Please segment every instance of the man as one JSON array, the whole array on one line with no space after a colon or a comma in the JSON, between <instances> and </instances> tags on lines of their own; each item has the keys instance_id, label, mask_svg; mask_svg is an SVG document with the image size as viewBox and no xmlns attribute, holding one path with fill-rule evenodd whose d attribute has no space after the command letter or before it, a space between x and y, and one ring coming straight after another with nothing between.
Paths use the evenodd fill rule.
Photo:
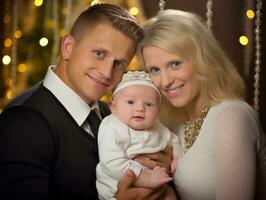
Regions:
<instances>
[{"instance_id":1,"label":"man","mask_svg":"<svg viewBox=\"0 0 266 200\"><path fill-rule=\"evenodd\" d=\"M95 168L98 162L97 129L99 122L94 122L99 118L103 118L110 113L107 107L103 102L97 100L116 86L134 55L137 44L142 35L142 30L134 19L126 10L110 4L99 4L90 7L82 12L75 22L70 33L63 38L61 45L61 55L57 66L50 66L43 82L37 85L13 101L3 112L0 116L0 191L1 199L97 199L98 197L95 185ZM164 189L153 191L148 189L131 187L135 177L128 170L117 191L117 199L155 199L163 193ZM160 161L154 154L155 158L146 164L152 167ZM97 112L95 116L91 118L88 114Z\"/></svg>"}]
</instances>

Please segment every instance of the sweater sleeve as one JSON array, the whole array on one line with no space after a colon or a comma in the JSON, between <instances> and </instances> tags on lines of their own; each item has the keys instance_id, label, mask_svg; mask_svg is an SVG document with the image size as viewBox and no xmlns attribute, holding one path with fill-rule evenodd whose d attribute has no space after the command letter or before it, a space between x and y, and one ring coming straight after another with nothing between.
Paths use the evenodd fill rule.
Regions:
<instances>
[{"instance_id":1,"label":"sweater sleeve","mask_svg":"<svg viewBox=\"0 0 266 200\"><path fill-rule=\"evenodd\" d=\"M44 117L38 112L28 108L14 107L1 114L0 119L0 189L1 199L48 199L51 168L54 157L54 146L51 131Z\"/></svg>"},{"instance_id":2,"label":"sweater sleeve","mask_svg":"<svg viewBox=\"0 0 266 200\"><path fill-rule=\"evenodd\" d=\"M255 150L256 136L258 133L258 128L256 125L256 120L252 114L249 111L242 107L236 106L229 106L220 111L214 124L216 151L216 181L216 199L219 200L249 200L254 199L256 166L256 154Z\"/></svg>"},{"instance_id":3,"label":"sweater sleeve","mask_svg":"<svg viewBox=\"0 0 266 200\"><path fill-rule=\"evenodd\" d=\"M133 170L138 177L141 171L141 167L135 164L135 161L131 160L126 153L126 149L128 148L129 140L128 131L125 129L121 129L116 127L112 124L111 126L100 126L98 135L99 155L100 162L100 166L104 173L111 177L115 180L120 180L126 170L129 169Z\"/></svg>"}]
</instances>

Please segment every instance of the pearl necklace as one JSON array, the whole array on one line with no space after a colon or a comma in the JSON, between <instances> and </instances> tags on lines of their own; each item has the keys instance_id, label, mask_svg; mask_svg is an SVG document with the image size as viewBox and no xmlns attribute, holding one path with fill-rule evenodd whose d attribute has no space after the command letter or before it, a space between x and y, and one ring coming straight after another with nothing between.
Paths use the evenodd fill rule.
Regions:
<instances>
[{"instance_id":1,"label":"pearl necklace","mask_svg":"<svg viewBox=\"0 0 266 200\"><path fill-rule=\"evenodd\" d=\"M196 139L199 133L204 120L207 115L208 112L210 108L207 104L206 106L204 106L201 112L201 114L196 120L192 121L189 120L185 122L184 134L185 142L184 153L192 146Z\"/></svg>"}]
</instances>

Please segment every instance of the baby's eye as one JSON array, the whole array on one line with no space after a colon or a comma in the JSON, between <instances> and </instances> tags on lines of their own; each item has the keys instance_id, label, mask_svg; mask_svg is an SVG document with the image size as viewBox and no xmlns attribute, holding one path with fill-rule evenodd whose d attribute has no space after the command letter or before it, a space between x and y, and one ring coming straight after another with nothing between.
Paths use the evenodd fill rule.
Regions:
<instances>
[{"instance_id":1,"label":"baby's eye","mask_svg":"<svg viewBox=\"0 0 266 200\"><path fill-rule=\"evenodd\" d=\"M151 67L148 69L148 73L152 75L155 75L160 73L160 69L157 67Z\"/></svg>"},{"instance_id":2,"label":"baby's eye","mask_svg":"<svg viewBox=\"0 0 266 200\"><path fill-rule=\"evenodd\" d=\"M134 101L132 100L128 100L127 103L130 104L134 104Z\"/></svg>"},{"instance_id":3,"label":"baby's eye","mask_svg":"<svg viewBox=\"0 0 266 200\"><path fill-rule=\"evenodd\" d=\"M114 62L114 66L119 69L123 69L123 71L126 67L125 63L121 61L117 60Z\"/></svg>"}]
</instances>

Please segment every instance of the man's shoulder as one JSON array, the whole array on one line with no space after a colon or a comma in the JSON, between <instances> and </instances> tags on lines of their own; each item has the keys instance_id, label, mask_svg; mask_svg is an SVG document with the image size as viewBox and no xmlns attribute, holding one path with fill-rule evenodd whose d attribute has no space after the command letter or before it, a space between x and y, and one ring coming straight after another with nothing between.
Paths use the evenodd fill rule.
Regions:
<instances>
[{"instance_id":1,"label":"man's shoulder","mask_svg":"<svg viewBox=\"0 0 266 200\"><path fill-rule=\"evenodd\" d=\"M6 106L4 110L6 110L10 108L15 106L19 106L26 102L38 89L42 84L42 82L40 82L38 83L27 90L20 95L15 98Z\"/></svg>"}]
</instances>

